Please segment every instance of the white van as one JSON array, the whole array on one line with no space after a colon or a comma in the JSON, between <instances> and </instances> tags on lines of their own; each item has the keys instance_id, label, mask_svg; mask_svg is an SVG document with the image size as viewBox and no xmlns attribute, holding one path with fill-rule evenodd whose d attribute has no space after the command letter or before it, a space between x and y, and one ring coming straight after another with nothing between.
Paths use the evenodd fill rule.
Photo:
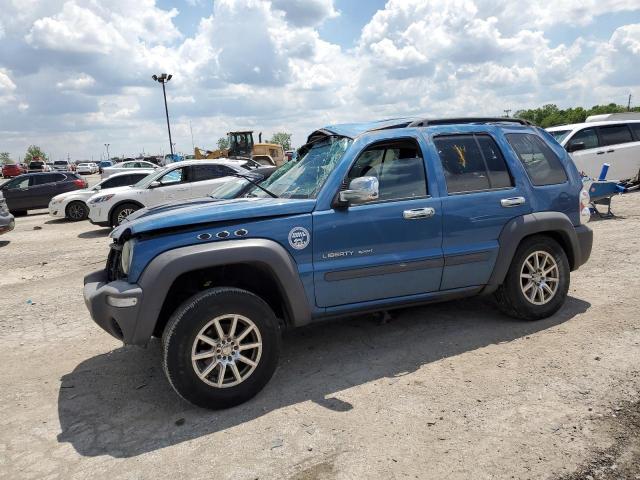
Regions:
<instances>
[{"instance_id":1,"label":"white van","mask_svg":"<svg viewBox=\"0 0 640 480\"><path fill-rule=\"evenodd\" d=\"M640 120L619 120L615 121L592 121L584 123L553 127L547 129L555 138L570 154L579 171L592 178L597 178L604 163L608 163L610 167L607 179L624 181L632 183L640 181Z\"/></svg>"}]
</instances>

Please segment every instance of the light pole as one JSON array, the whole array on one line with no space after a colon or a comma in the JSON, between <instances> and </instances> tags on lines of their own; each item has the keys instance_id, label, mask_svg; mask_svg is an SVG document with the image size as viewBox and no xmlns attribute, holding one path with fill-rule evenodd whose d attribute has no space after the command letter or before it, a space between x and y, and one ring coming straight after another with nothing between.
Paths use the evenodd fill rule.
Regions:
<instances>
[{"instance_id":1,"label":"light pole","mask_svg":"<svg viewBox=\"0 0 640 480\"><path fill-rule=\"evenodd\" d=\"M165 84L172 78L171 74L162 73L161 75L152 75L153 80L158 82L162 84L163 93L168 132L170 147L172 157L173 159L173 143L172 143L170 127L168 111Z\"/></svg>"},{"instance_id":2,"label":"light pole","mask_svg":"<svg viewBox=\"0 0 640 480\"><path fill-rule=\"evenodd\" d=\"M110 144L108 143L103 144L105 145L107 153L107 160L110 160L109 150L109 146Z\"/></svg>"}]
</instances>

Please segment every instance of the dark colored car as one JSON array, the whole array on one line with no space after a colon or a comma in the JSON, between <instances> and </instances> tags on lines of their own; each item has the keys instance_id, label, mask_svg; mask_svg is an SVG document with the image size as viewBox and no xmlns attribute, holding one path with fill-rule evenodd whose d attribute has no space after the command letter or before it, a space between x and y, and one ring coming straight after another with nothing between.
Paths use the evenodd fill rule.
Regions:
<instances>
[{"instance_id":1,"label":"dark colored car","mask_svg":"<svg viewBox=\"0 0 640 480\"><path fill-rule=\"evenodd\" d=\"M50 201L55 195L74 190L83 189L88 187L88 183L77 174L69 172L48 172L46 173L32 173L21 175L11 180L0 186L0 190L3 194L9 211L13 213L25 213L29 210L34 209L47 208Z\"/></svg>"},{"instance_id":2,"label":"dark colored car","mask_svg":"<svg viewBox=\"0 0 640 480\"><path fill-rule=\"evenodd\" d=\"M9 211L1 191L0 194L0 234L6 233L13 230L15 223L13 215Z\"/></svg>"},{"instance_id":3,"label":"dark colored car","mask_svg":"<svg viewBox=\"0 0 640 480\"><path fill-rule=\"evenodd\" d=\"M19 175L23 174L27 172L27 170L23 164L6 164L2 166L2 177L7 178L13 178Z\"/></svg>"},{"instance_id":4,"label":"dark colored car","mask_svg":"<svg viewBox=\"0 0 640 480\"><path fill-rule=\"evenodd\" d=\"M31 161L28 165L28 171L29 173L34 172L32 173L39 172L46 172L51 170L51 169L46 163L42 161L34 160L35 161Z\"/></svg>"}]
</instances>

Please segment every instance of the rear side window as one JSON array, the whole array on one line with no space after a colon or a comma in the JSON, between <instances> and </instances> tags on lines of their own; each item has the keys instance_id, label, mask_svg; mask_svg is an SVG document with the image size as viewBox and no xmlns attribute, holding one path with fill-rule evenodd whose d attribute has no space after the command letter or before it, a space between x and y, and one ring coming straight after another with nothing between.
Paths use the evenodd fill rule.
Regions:
<instances>
[{"instance_id":1,"label":"rear side window","mask_svg":"<svg viewBox=\"0 0 640 480\"><path fill-rule=\"evenodd\" d=\"M487 135L470 135L451 135L435 137L434 142L442 164L447 184L447 189L450 194L457 193L478 191L510 187L513 183L504 158L499 148L493 139Z\"/></svg>"},{"instance_id":2,"label":"rear side window","mask_svg":"<svg viewBox=\"0 0 640 480\"><path fill-rule=\"evenodd\" d=\"M571 138L567 144L567 148L569 149L575 145L580 143L584 143L586 149L596 148L599 146L599 142L597 134L595 128L586 128L578 132Z\"/></svg>"},{"instance_id":3,"label":"rear side window","mask_svg":"<svg viewBox=\"0 0 640 480\"><path fill-rule=\"evenodd\" d=\"M631 132L629 128L625 123L620 125L613 125L609 126L599 127L599 130L602 141L603 146L613 145L632 142L632 137Z\"/></svg>"},{"instance_id":4,"label":"rear side window","mask_svg":"<svg viewBox=\"0 0 640 480\"><path fill-rule=\"evenodd\" d=\"M204 164L202 165L195 165L191 166L191 181L193 182L209 180L226 176L227 176L236 172L222 165L208 164Z\"/></svg>"},{"instance_id":5,"label":"rear side window","mask_svg":"<svg viewBox=\"0 0 640 480\"><path fill-rule=\"evenodd\" d=\"M59 181L62 179L67 178L63 175L59 174L43 174L41 175L36 175L33 177L33 181L32 185L41 185L45 184L52 183Z\"/></svg>"},{"instance_id":6,"label":"rear side window","mask_svg":"<svg viewBox=\"0 0 640 480\"><path fill-rule=\"evenodd\" d=\"M541 138L536 135L530 134L506 134L507 139L513 148L528 174L534 186L539 186L563 183L567 181L566 173L559 159L547 144Z\"/></svg>"},{"instance_id":7,"label":"rear side window","mask_svg":"<svg viewBox=\"0 0 640 480\"><path fill-rule=\"evenodd\" d=\"M629 126L631 129L633 133L635 141L640 141L640 123L630 123Z\"/></svg>"},{"instance_id":8,"label":"rear side window","mask_svg":"<svg viewBox=\"0 0 640 480\"><path fill-rule=\"evenodd\" d=\"M133 182L132 175L123 175L121 176L113 177L109 179L102 184L102 188L104 189L117 187L131 185Z\"/></svg>"}]
</instances>

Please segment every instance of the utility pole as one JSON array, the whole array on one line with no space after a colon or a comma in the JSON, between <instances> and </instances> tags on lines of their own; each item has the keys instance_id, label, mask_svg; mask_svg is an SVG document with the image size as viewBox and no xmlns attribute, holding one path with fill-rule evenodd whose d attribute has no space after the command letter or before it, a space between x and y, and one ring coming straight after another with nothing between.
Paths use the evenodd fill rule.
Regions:
<instances>
[{"instance_id":1,"label":"utility pole","mask_svg":"<svg viewBox=\"0 0 640 480\"><path fill-rule=\"evenodd\" d=\"M502 110L504 111L506 117L509 118L510 116L510 112L513 110L511 109L506 109Z\"/></svg>"},{"instance_id":2,"label":"utility pole","mask_svg":"<svg viewBox=\"0 0 640 480\"><path fill-rule=\"evenodd\" d=\"M630 111L631 106L631 102L632 94L629 94L628 98L628 102L627 111Z\"/></svg>"},{"instance_id":3,"label":"utility pole","mask_svg":"<svg viewBox=\"0 0 640 480\"><path fill-rule=\"evenodd\" d=\"M173 156L173 143L171 137L170 125L169 121L168 108L167 104L165 84L172 79L172 75L170 74L163 73L160 75L152 75L153 80L158 82L162 84L163 93L165 108L166 117L169 139L170 147L172 158Z\"/></svg>"},{"instance_id":4,"label":"utility pole","mask_svg":"<svg viewBox=\"0 0 640 480\"><path fill-rule=\"evenodd\" d=\"M109 150L109 146L110 144L108 143L103 144L105 145L107 154L107 160L110 160Z\"/></svg>"},{"instance_id":5,"label":"utility pole","mask_svg":"<svg viewBox=\"0 0 640 480\"><path fill-rule=\"evenodd\" d=\"M192 145L192 150L196 151L195 150L193 134L192 125L191 119L189 122L191 135Z\"/></svg>"}]
</instances>

